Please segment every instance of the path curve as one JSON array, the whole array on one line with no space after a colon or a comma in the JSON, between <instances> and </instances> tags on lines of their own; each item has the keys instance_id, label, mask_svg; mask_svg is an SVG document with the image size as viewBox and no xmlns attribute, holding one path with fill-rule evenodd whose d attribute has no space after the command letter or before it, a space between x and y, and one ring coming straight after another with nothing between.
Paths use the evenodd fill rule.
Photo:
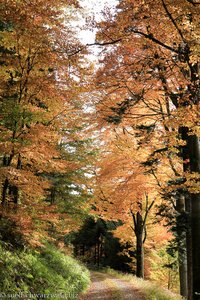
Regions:
<instances>
[{"instance_id":1,"label":"path curve","mask_svg":"<svg viewBox=\"0 0 200 300\"><path fill-rule=\"evenodd\" d=\"M145 300L144 296L129 282L125 280L117 278L113 276L104 273L96 272L91 272L91 285L89 289L86 294L82 296L79 300Z\"/></svg>"}]
</instances>

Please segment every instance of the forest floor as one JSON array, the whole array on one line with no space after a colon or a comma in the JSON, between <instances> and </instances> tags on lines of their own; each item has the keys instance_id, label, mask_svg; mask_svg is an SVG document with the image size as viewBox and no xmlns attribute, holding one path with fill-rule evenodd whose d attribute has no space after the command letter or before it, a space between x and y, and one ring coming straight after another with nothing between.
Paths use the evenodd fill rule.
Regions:
<instances>
[{"instance_id":1,"label":"forest floor","mask_svg":"<svg viewBox=\"0 0 200 300\"><path fill-rule=\"evenodd\" d=\"M91 272L91 284L89 289L88 290L79 300L145 300L144 296L129 282L125 280L117 278L108 274L97 272Z\"/></svg>"}]
</instances>

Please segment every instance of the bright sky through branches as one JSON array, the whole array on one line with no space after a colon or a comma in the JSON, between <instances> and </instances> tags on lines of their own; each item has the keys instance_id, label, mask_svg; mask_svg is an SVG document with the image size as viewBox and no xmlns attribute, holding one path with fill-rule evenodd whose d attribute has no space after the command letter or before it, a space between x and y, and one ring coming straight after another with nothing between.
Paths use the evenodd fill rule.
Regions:
<instances>
[{"instance_id":1,"label":"bright sky through branches","mask_svg":"<svg viewBox=\"0 0 200 300\"><path fill-rule=\"evenodd\" d=\"M117 0L79 0L80 5L81 5L85 12L88 17L95 17L93 18L97 21L99 21L103 18L102 13L106 7L110 9L114 9L118 2ZM80 38L83 43L90 43L94 42L95 36L95 30L91 31L87 30L82 30L80 33Z\"/></svg>"}]
</instances>

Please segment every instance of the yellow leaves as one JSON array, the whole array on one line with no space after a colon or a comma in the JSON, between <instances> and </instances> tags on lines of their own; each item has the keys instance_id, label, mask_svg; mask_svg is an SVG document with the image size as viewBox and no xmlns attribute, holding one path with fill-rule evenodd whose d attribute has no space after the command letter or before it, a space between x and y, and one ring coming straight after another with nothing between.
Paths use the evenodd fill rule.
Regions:
<instances>
[{"instance_id":1,"label":"yellow leaves","mask_svg":"<svg viewBox=\"0 0 200 300\"><path fill-rule=\"evenodd\" d=\"M193 172L191 173L185 173L186 183L185 181L185 186L188 190L190 193L195 194L199 194L200 192L200 175L199 173L195 173Z\"/></svg>"},{"instance_id":2,"label":"yellow leaves","mask_svg":"<svg viewBox=\"0 0 200 300\"><path fill-rule=\"evenodd\" d=\"M177 109L171 112L170 118L165 121L165 125L173 130L169 133L169 137L172 136L174 137L174 142L173 140L171 144L183 146L184 144L178 136L177 132L180 127L188 127L190 135L195 134L199 136L200 129L199 116L200 118L199 111L199 104L196 105L192 104L191 105L178 107Z\"/></svg>"},{"instance_id":3,"label":"yellow leaves","mask_svg":"<svg viewBox=\"0 0 200 300\"><path fill-rule=\"evenodd\" d=\"M64 173L72 173L84 165L84 157L73 158L61 144L62 139L67 143L70 139L78 143L82 136L71 133L82 127L88 120L84 119L81 105L77 105L78 93L86 91L86 86L83 82L84 76L90 72L83 70L89 66L84 62L83 57L79 52L81 46L72 28L71 21L74 17L68 7L77 4L77 1L49 0L18 1L2 0L0 7L0 79L1 83L0 92L0 106L4 111L0 117L1 125L0 129L1 133L0 148L2 163L0 167L0 187L5 187L4 204L9 204L5 210L9 211L8 217L16 221L20 231L35 245L39 245L39 239L47 235L48 228L53 225L55 230L62 232L61 223L65 225L66 214L61 215L57 206L50 206L44 201L50 193L50 189ZM83 192L80 198L84 194L83 181L73 177L73 179ZM69 201L73 205L73 196L69 199L58 199L62 202ZM63 184L64 188L70 184L67 179Z\"/></svg>"},{"instance_id":4,"label":"yellow leaves","mask_svg":"<svg viewBox=\"0 0 200 300\"><path fill-rule=\"evenodd\" d=\"M36 197L36 198L42 195L44 195L44 189L46 189L50 186L48 181L47 180L42 178L35 175L30 171L18 169L15 168L10 166L11 167L4 167L0 169L1 179L1 183L6 178L8 178L11 185L14 185L20 188L24 194L26 194L32 197Z\"/></svg>"},{"instance_id":5,"label":"yellow leaves","mask_svg":"<svg viewBox=\"0 0 200 300\"><path fill-rule=\"evenodd\" d=\"M0 41L2 46L10 50L14 50L13 49L16 45L14 38L13 40L14 34L12 31L2 31L4 32L0 32Z\"/></svg>"}]
</instances>

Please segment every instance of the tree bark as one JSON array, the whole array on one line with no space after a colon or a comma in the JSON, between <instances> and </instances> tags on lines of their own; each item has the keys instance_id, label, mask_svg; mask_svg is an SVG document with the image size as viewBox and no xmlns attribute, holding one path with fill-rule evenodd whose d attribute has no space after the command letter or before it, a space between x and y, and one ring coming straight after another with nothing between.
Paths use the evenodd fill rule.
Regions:
<instances>
[{"instance_id":1,"label":"tree bark","mask_svg":"<svg viewBox=\"0 0 200 300\"><path fill-rule=\"evenodd\" d=\"M97 244L95 242L95 248L94 259L94 263L96 266L97 262Z\"/></svg>"},{"instance_id":2,"label":"tree bark","mask_svg":"<svg viewBox=\"0 0 200 300\"><path fill-rule=\"evenodd\" d=\"M137 237L137 246L136 253L137 261L136 272L136 276L140 278L144 278L144 251L142 235L140 233Z\"/></svg>"},{"instance_id":3,"label":"tree bark","mask_svg":"<svg viewBox=\"0 0 200 300\"><path fill-rule=\"evenodd\" d=\"M136 256L137 260L136 265L136 276L142 278L144 278L144 255L143 238L143 229L144 231L143 225L143 221L142 216L140 212L137 212L136 220L137 224L136 229L136 244L137 242L136 249Z\"/></svg>"},{"instance_id":4,"label":"tree bark","mask_svg":"<svg viewBox=\"0 0 200 300\"><path fill-rule=\"evenodd\" d=\"M186 234L186 242L187 262L187 288L188 286L187 295L187 300L193 300L193 265L192 252L193 244L192 246L191 219L191 196L189 192L186 192L185 197L185 210L188 216L188 226ZM183 164L183 171L186 172L190 172L191 167L190 166L190 149L188 140L189 138L188 134L189 130L188 127L180 127L179 130L181 137L186 143L186 145L182 147L181 155L184 163Z\"/></svg>"},{"instance_id":5,"label":"tree bark","mask_svg":"<svg viewBox=\"0 0 200 300\"><path fill-rule=\"evenodd\" d=\"M192 266L193 276L193 300L195 300L200 299L200 194L199 192L194 194L191 193L191 221L192 243L192 254L193 262ZM188 136L189 151L190 161L190 170L193 174L193 172L200 174L200 143L199 139L200 138L195 135L191 136Z\"/></svg>"},{"instance_id":6,"label":"tree bark","mask_svg":"<svg viewBox=\"0 0 200 300\"><path fill-rule=\"evenodd\" d=\"M187 300L192 300L193 280L193 271L192 266L193 262L192 257L192 250L193 246L192 243L191 224L191 198L189 194L185 197L186 214L187 213L189 217L188 227L186 235L186 241L187 247L186 245L187 257L187 283L188 287L187 296Z\"/></svg>"},{"instance_id":7,"label":"tree bark","mask_svg":"<svg viewBox=\"0 0 200 300\"><path fill-rule=\"evenodd\" d=\"M187 278L187 264L186 245L186 230L183 232L179 232L180 228L177 233L180 239L178 247L178 254L179 268L180 288L180 292L181 296L185 297L185 299L187 299L188 293L187 294L188 289ZM177 199L176 204L176 208L178 213L183 214L185 211L185 197L182 195L180 195Z\"/></svg>"},{"instance_id":8,"label":"tree bark","mask_svg":"<svg viewBox=\"0 0 200 300\"><path fill-rule=\"evenodd\" d=\"M100 241L98 237L97 246L97 265L99 268L100 264Z\"/></svg>"},{"instance_id":9,"label":"tree bark","mask_svg":"<svg viewBox=\"0 0 200 300\"><path fill-rule=\"evenodd\" d=\"M144 218L143 219L142 213L142 209L143 209L141 201L138 201L138 210L136 214L130 209L130 212L132 216L134 225L132 228L135 234L136 238L136 276L142 278L144 278L144 243L146 239L146 223L149 211L150 211L154 203L154 199L149 206L148 194L145 194L145 199L146 201Z\"/></svg>"},{"instance_id":10,"label":"tree bark","mask_svg":"<svg viewBox=\"0 0 200 300\"><path fill-rule=\"evenodd\" d=\"M195 194L192 198L192 220L191 218L192 226L192 242L193 248L192 246L193 267L192 272L193 270L193 300L199 300L200 298L200 216L200 196L199 194Z\"/></svg>"}]
</instances>

